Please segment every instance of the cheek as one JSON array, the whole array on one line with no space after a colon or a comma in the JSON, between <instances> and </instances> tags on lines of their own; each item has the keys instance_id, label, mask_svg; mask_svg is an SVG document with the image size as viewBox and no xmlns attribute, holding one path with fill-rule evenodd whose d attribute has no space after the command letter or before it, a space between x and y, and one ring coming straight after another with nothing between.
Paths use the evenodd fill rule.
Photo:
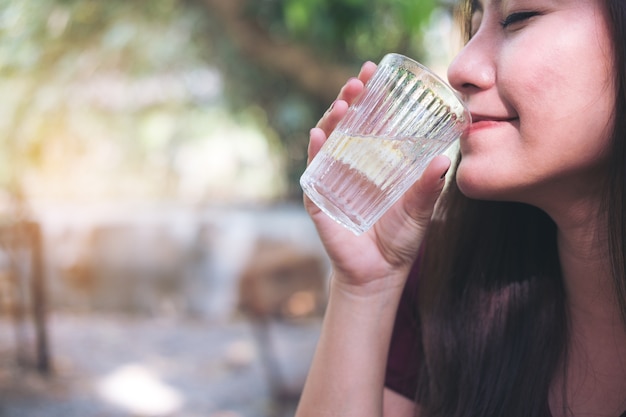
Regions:
<instances>
[{"instance_id":1,"label":"cheek","mask_svg":"<svg viewBox=\"0 0 626 417\"><path fill-rule=\"evenodd\" d=\"M517 51L524 51L523 56L509 57L503 61L503 66L500 70L502 85L511 87L510 101L522 117L526 111L539 109L541 114L573 104L566 98L573 94L572 87L579 88L578 77L575 73L575 60L562 52L562 48L548 42L538 43L530 39L531 48L525 45L513 49Z\"/></svg>"},{"instance_id":2,"label":"cheek","mask_svg":"<svg viewBox=\"0 0 626 417\"><path fill-rule=\"evenodd\" d=\"M553 33L548 34L548 40L524 39L521 44L511 50L527 52L523 56L507 57L502 61L501 76L502 85L509 86L505 93L520 117L522 133L531 132L539 134L565 136L569 135L593 137L598 135L605 136L612 121L614 102L613 76L610 52L607 47L608 38L583 36L578 31Z\"/></svg>"}]
</instances>

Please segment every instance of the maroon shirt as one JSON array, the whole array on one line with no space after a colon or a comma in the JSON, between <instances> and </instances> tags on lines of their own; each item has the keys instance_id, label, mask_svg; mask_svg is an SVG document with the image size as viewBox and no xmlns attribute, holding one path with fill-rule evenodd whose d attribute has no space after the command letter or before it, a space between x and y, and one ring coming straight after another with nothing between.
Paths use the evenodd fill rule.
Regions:
<instances>
[{"instance_id":1,"label":"maroon shirt","mask_svg":"<svg viewBox=\"0 0 626 417\"><path fill-rule=\"evenodd\" d=\"M415 400L420 366L419 360L422 356L421 345L421 328L417 308L417 294L418 268L414 267L407 280L400 302L393 330L388 358L385 381L387 387L413 401Z\"/></svg>"},{"instance_id":2,"label":"maroon shirt","mask_svg":"<svg viewBox=\"0 0 626 417\"><path fill-rule=\"evenodd\" d=\"M391 339L384 386L415 402L419 373L420 361L423 357L421 341L421 328L417 308L418 268L414 267L407 280L400 302ZM545 417L551 417L547 403ZM619 417L626 417L626 412Z\"/></svg>"}]
</instances>

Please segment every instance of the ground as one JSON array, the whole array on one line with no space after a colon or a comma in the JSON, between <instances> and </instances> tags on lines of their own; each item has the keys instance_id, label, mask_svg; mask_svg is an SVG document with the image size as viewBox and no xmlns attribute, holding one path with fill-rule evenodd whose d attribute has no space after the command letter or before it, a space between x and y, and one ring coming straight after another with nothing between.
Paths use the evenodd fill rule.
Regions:
<instances>
[{"instance_id":1,"label":"ground","mask_svg":"<svg viewBox=\"0 0 626 417\"><path fill-rule=\"evenodd\" d=\"M110 315L81 315L65 313L52 313L49 318L48 326L53 371L51 376L45 377L16 364L17 349L14 327L5 317L0 323L0 417L278 417L291 416L317 341L320 325L319 320L302 321L297 323L270 323L266 342L260 342L257 329L242 317L220 322L174 318L144 318ZM274 361L274 374L268 374L267 356ZM277 393L283 400L272 400L272 392ZM277 371L283 381L276 382Z\"/></svg>"}]
</instances>

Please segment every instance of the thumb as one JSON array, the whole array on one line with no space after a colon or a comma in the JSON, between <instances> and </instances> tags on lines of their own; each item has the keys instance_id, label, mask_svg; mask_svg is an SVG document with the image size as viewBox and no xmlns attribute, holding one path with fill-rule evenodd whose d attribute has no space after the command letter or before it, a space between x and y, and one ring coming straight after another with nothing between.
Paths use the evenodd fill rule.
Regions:
<instances>
[{"instance_id":1,"label":"thumb","mask_svg":"<svg viewBox=\"0 0 626 417\"><path fill-rule=\"evenodd\" d=\"M445 176L450 167L451 163L450 159L446 155L441 155L434 158L429 164L420 178L407 192L405 198L405 209L408 215L419 224L425 225L429 222L433 212L435 204L441 193L445 184Z\"/></svg>"}]
</instances>

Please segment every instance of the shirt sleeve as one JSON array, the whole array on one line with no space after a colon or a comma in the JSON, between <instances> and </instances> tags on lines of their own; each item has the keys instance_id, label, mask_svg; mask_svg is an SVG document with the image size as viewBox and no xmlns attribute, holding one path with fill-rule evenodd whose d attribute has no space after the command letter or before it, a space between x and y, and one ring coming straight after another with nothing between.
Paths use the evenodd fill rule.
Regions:
<instances>
[{"instance_id":1,"label":"shirt sleeve","mask_svg":"<svg viewBox=\"0 0 626 417\"><path fill-rule=\"evenodd\" d=\"M419 370L422 359L421 332L417 306L417 293L418 265L416 264L413 268L407 280L400 302L394 325L389 352L385 378L385 386L411 400L415 401L419 376Z\"/></svg>"}]
</instances>

